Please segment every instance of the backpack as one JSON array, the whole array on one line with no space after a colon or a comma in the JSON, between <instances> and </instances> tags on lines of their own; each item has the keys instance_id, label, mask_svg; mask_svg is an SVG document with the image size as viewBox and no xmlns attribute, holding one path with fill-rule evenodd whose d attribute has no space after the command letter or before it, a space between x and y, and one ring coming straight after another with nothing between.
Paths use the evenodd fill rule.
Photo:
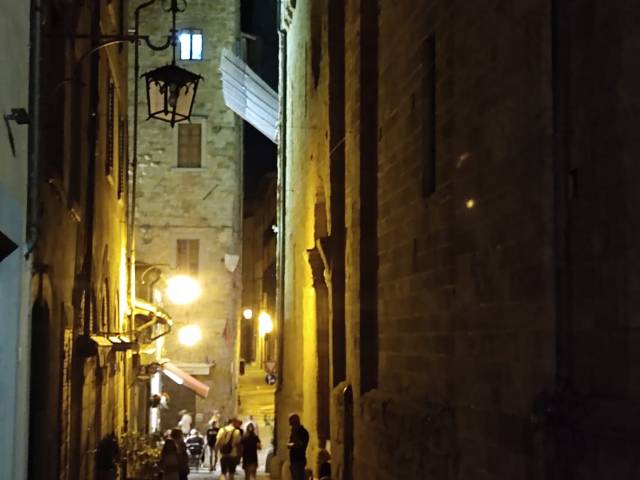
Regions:
<instances>
[{"instance_id":1,"label":"backpack","mask_svg":"<svg viewBox=\"0 0 640 480\"><path fill-rule=\"evenodd\" d=\"M229 438L225 443L224 442L220 448L220 453L224 455L228 455L232 452L233 446L233 438L235 431L236 430L229 432L225 432L230 434Z\"/></svg>"}]
</instances>

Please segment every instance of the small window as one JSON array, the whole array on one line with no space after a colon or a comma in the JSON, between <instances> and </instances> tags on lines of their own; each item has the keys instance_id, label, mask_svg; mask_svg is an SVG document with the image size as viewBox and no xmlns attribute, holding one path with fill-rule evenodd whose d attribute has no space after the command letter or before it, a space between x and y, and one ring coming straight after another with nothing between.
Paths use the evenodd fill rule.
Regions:
<instances>
[{"instance_id":1,"label":"small window","mask_svg":"<svg viewBox=\"0 0 640 480\"><path fill-rule=\"evenodd\" d=\"M178 239L176 247L176 267L179 272L194 275L198 273L199 261L199 239Z\"/></svg>"},{"instance_id":2,"label":"small window","mask_svg":"<svg viewBox=\"0 0 640 480\"><path fill-rule=\"evenodd\" d=\"M182 30L179 35L180 53L180 60L192 60L199 61L203 59L203 38L201 30Z\"/></svg>"},{"instance_id":3,"label":"small window","mask_svg":"<svg viewBox=\"0 0 640 480\"><path fill-rule=\"evenodd\" d=\"M202 125L197 123L191 124L182 123L178 125L178 153L177 166L180 168L201 168L201 153L202 131Z\"/></svg>"},{"instance_id":4,"label":"small window","mask_svg":"<svg viewBox=\"0 0 640 480\"><path fill-rule=\"evenodd\" d=\"M437 76L436 65L436 44L434 35L429 35L424 42L424 64L423 85L422 85L424 101L423 135L423 162L422 183L423 197L428 197L436 192L436 177L437 139L436 133L437 127L437 120L436 113L437 107L436 100Z\"/></svg>"}]
</instances>

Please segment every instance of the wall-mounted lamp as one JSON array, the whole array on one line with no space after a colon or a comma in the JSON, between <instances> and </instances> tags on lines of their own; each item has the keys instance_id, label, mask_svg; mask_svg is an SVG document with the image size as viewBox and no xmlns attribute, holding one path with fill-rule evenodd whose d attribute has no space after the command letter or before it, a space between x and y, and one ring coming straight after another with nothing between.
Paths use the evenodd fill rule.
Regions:
<instances>
[{"instance_id":1,"label":"wall-mounted lamp","mask_svg":"<svg viewBox=\"0 0 640 480\"><path fill-rule=\"evenodd\" d=\"M273 332L273 321L270 315L267 312L261 311L258 317L258 327L259 335L262 337L269 333Z\"/></svg>"},{"instance_id":2,"label":"wall-mounted lamp","mask_svg":"<svg viewBox=\"0 0 640 480\"><path fill-rule=\"evenodd\" d=\"M201 296L201 288L198 282L194 278L187 275L178 275L168 279L167 286L167 295L172 303L181 305L191 303Z\"/></svg>"},{"instance_id":3,"label":"wall-mounted lamp","mask_svg":"<svg viewBox=\"0 0 640 480\"><path fill-rule=\"evenodd\" d=\"M196 344L202 339L202 331L200 327L196 325L188 325L181 328L178 333L178 339L181 344L188 347L194 346Z\"/></svg>"}]
</instances>

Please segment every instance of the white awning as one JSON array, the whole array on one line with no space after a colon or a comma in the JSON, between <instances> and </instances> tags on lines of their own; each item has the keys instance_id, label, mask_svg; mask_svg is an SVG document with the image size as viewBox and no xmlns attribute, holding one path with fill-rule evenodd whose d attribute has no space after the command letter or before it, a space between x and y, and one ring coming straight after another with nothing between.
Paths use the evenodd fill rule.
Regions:
<instances>
[{"instance_id":1,"label":"white awning","mask_svg":"<svg viewBox=\"0 0 640 480\"><path fill-rule=\"evenodd\" d=\"M220 68L222 80L224 100L227 106L277 145L277 129L279 110L278 94L255 73L250 68L245 62L226 49L222 49Z\"/></svg>"},{"instance_id":2,"label":"white awning","mask_svg":"<svg viewBox=\"0 0 640 480\"><path fill-rule=\"evenodd\" d=\"M203 398L207 398L210 388L209 386L201 382L171 362L166 362L161 365L163 373L176 383L184 386L190 389Z\"/></svg>"}]
</instances>

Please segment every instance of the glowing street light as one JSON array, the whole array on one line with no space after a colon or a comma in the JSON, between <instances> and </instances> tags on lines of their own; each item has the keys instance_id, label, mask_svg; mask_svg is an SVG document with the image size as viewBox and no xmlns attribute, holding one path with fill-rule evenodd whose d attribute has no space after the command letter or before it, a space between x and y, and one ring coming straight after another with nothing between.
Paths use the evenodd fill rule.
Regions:
<instances>
[{"instance_id":1,"label":"glowing street light","mask_svg":"<svg viewBox=\"0 0 640 480\"><path fill-rule=\"evenodd\" d=\"M273 331L273 322L271 316L267 313L263 311L258 315L258 330L261 337Z\"/></svg>"},{"instance_id":2,"label":"glowing street light","mask_svg":"<svg viewBox=\"0 0 640 480\"><path fill-rule=\"evenodd\" d=\"M253 313L252 309L248 308L247 308L245 309L244 309L242 314L244 319L249 320L253 318Z\"/></svg>"},{"instance_id":3,"label":"glowing street light","mask_svg":"<svg viewBox=\"0 0 640 480\"><path fill-rule=\"evenodd\" d=\"M199 342L202 338L202 332L200 327L196 325L189 325L181 328L178 333L178 339L181 344L189 347L193 346Z\"/></svg>"},{"instance_id":4,"label":"glowing street light","mask_svg":"<svg viewBox=\"0 0 640 480\"><path fill-rule=\"evenodd\" d=\"M171 277L167 283L167 294L170 300L175 304L184 304L191 303L199 297L201 293L201 288L197 281L191 277L186 275L178 275L180 276Z\"/></svg>"}]
</instances>

